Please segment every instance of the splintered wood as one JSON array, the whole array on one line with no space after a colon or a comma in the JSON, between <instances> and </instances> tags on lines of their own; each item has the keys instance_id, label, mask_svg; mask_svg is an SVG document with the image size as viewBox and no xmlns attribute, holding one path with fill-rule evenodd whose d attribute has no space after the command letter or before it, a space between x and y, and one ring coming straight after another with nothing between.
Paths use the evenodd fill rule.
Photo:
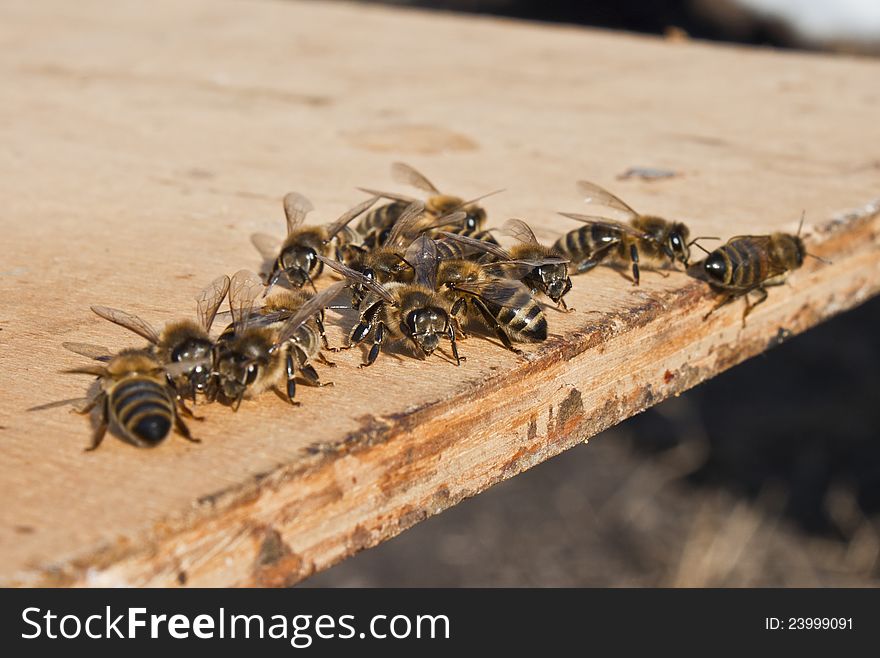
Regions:
<instances>
[{"instance_id":1,"label":"splintered wood","mask_svg":"<svg viewBox=\"0 0 880 658\"><path fill-rule=\"evenodd\" d=\"M288 585L378 542L872 296L880 287L880 149L880 62L658 40L586 30L329 3L193 1L49 2L4 4L0 10L4 101L0 107L0 186L4 249L0 275L2 576L5 585ZM360 350L337 356L338 368L318 367L334 388L300 388L296 409L269 393L233 411L218 405L201 408L206 421L190 423L201 445L173 436L153 451L135 448L111 437L89 454L90 422L62 407L28 413L29 407L83 395L89 380L59 373L84 361L61 347L63 341L90 342L116 349L138 344L137 338L90 313L90 303L125 308L156 324L194 313L193 295L216 276L261 265L248 237L255 231L283 235L282 195L294 189L313 200L315 221L329 221L363 198L357 186L415 194L393 183L387 170L394 159L411 162L444 191L471 198L503 186L507 192L485 200L491 227L512 216L527 219L547 244L576 225L555 211L587 212L573 184L583 178L607 186L639 211L686 221L695 237L795 231L804 210L808 249L832 263L809 260L741 325L739 301L702 320L715 299L705 285L677 271L665 277L646 269L638 288L620 270L603 266L574 280L569 315L547 308L551 336L519 357L476 335L461 343L463 365L384 352L373 367L359 370ZM354 316L330 312L330 339L339 345Z\"/></svg>"}]
</instances>

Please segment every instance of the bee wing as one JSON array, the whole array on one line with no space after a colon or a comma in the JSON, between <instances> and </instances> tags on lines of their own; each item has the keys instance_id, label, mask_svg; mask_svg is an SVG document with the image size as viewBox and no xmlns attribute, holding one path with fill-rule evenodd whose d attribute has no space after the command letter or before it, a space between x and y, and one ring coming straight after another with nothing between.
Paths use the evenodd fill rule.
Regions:
<instances>
[{"instance_id":1,"label":"bee wing","mask_svg":"<svg viewBox=\"0 0 880 658\"><path fill-rule=\"evenodd\" d=\"M207 332L210 330L220 306L229 291L230 285L230 277L223 275L213 280L209 286L202 290L196 298L198 319L203 329Z\"/></svg>"},{"instance_id":2,"label":"bee wing","mask_svg":"<svg viewBox=\"0 0 880 658\"><path fill-rule=\"evenodd\" d=\"M159 344L159 336L156 330L149 324L137 316L114 308L94 305L90 307L94 313L143 337L151 343L155 345Z\"/></svg>"},{"instance_id":3,"label":"bee wing","mask_svg":"<svg viewBox=\"0 0 880 658\"><path fill-rule=\"evenodd\" d=\"M74 405L77 410L84 408L92 399L88 397L80 397L76 398L72 398L55 401L34 406L26 409L27 412L37 411L41 411L68 405Z\"/></svg>"},{"instance_id":4,"label":"bee wing","mask_svg":"<svg viewBox=\"0 0 880 658\"><path fill-rule=\"evenodd\" d=\"M621 222L603 217L562 212L561 215L589 225L600 226L607 229L619 231L641 239L653 240L653 238L649 235L624 222Z\"/></svg>"},{"instance_id":5,"label":"bee wing","mask_svg":"<svg viewBox=\"0 0 880 658\"><path fill-rule=\"evenodd\" d=\"M511 260L511 254L501 247L487 242L469 237L442 231L440 233L444 238L471 248L482 253L487 253L503 260Z\"/></svg>"},{"instance_id":6,"label":"bee wing","mask_svg":"<svg viewBox=\"0 0 880 658\"><path fill-rule=\"evenodd\" d=\"M401 162L394 162L391 166L391 175L394 180L399 183L409 185L434 195L441 195L439 191L426 177L411 166Z\"/></svg>"},{"instance_id":7,"label":"bee wing","mask_svg":"<svg viewBox=\"0 0 880 658\"><path fill-rule=\"evenodd\" d=\"M288 234L292 233L295 229L303 223L308 213L314 209L312 203L304 196L296 192L290 192L284 197L283 202L284 211L286 216Z\"/></svg>"},{"instance_id":8,"label":"bee wing","mask_svg":"<svg viewBox=\"0 0 880 658\"><path fill-rule=\"evenodd\" d=\"M273 260L278 256L282 242L277 238L264 233L256 233L251 235L251 241L258 251L264 260Z\"/></svg>"},{"instance_id":9,"label":"bee wing","mask_svg":"<svg viewBox=\"0 0 880 658\"><path fill-rule=\"evenodd\" d=\"M62 346L66 349L72 352L95 360L104 362L109 361L112 357L111 351L105 347L86 343L74 342L63 342Z\"/></svg>"},{"instance_id":10,"label":"bee wing","mask_svg":"<svg viewBox=\"0 0 880 658\"><path fill-rule=\"evenodd\" d=\"M576 182L577 191L581 194L585 196L585 202L615 209L623 212L627 214L632 218L637 217L638 213L615 195L596 184L585 180L581 180Z\"/></svg>"},{"instance_id":11,"label":"bee wing","mask_svg":"<svg viewBox=\"0 0 880 658\"><path fill-rule=\"evenodd\" d=\"M385 243L390 246L402 246L400 243L407 237L412 234L425 210L425 204L419 201L415 201L408 206L396 221L392 227Z\"/></svg>"},{"instance_id":12,"label":"bee wing","mask_svg":"<svg viewBox=\"0 0 880 658\"><path fill-rule=\"evenodd\" d=\"M253 310L255 301L260 295L264 286L263 282L259 276L249 270L239 270L232 277L229 289L229 303L233 324L236 332L241 332L246 328Z\"/></svg>"},{"instance_id":13,"label":"bee wing","mask_svg":"<svg viewBox=\"0 0 880 658\"><path fill-rule=\"evenodd\" d=\"M547 257L549 258L531 260L527 259L507 260L483 265L483 271L494 277L516 279L520 279L524 277L533 270L544 265L555 264L561 264L571 262L567 259L554 257Z\"/></svg>"},{"instance_id":14,"label":"bee wing","mask_svg":"<svg viewBox=\"0 0 880 658\"><path fill-rule=\"evenodd\" d=\"M453 211L457 210L462 209L486 198L500 193L506 190L502 188L488 193L486 193L475 198L461 202L459 205L452 209Z\"/></svg>"},{"instance_id":15,"label":"bee wing","mask_svg":"<svg viewBox=\"0 0 880 658\"><path fill-rule=\"evenodd\" d=\"M289 320L284 324L281 330L276 344L282 344L291 338L296 330L311 318L318 314L326 307L350 285L346 281L341 281L335 283L315 295L303 304Z\"/></svg>"},{"instance_id":16,"label":"bee wing","mask_svg":"<svg viewBox=\"0 0 880 658\"><path fill-rule=\"evenodd\" d=\"M427 236L422 235L409 246L405 254L405 260L411 264L414 270L414 278L415 282L425 286L432 290L436 290L436 285L438 258L437 249L433 240Z\"/></svg>"},{"instance_id":17,"label":"bee wing","mask_svg":"<svg viewBox=\"0 0 880 658\"><path fill-rule=\"evenodd\" d=\"M503 233L510 236L523 243L530 244L539 244L539 243L534 233L527 223L520 219L512 218L506 221L502 228Z\"/></svg>"},{"instance_id":18,"label":"bee wing","mask_svg":"<svg viewBox=\"0 0 880 658\"><path fill-rule=\"evenodd\" d=\"M419 227L421 232L432 230L442 227L461 225L467 217L467 213L463 211L454 211L446 214L422 224Z\"/></svg>"},{"instance_id":19,"label":"bee wing","mask_svg":"<svg viewBox=\"0 0 880 658\"><path fill-rule=\"evenodd\" d=\"M412 203L418 200L412 197L395 193L379 191L368 188L358 187L359 190L376 197L407 203Z\"/></svg>"},{"instance_id":20,"label":"bee wing","mask_svg":"<svg viewBox=\"0 0 880 658\"><path fill-rule=\"evenodd\" d=\"M386 301L393 304L396 303L395 299L385 287L360 273L338 262L320 255L316 257L329 267L350 281L360 284L381 297Z\"/></svg>"},{"instance_id":21,"label":"bee wing","mask_svg":"<svg viewBox=\"0 0 880 658\"><path fill-rule=\"evenodd\" d=\"M380 195L375 195L370 198L355 206L344 213L335 221L327 226L327 232L328 240L333 238L337 233L354 219L366 211L378 201Z\"/></svg>"},{"instance_id":22,"label":"bee wing","mask_svg":"<svg viewBox=\"0 0 880 658\"><path fill-rule=\"evenodd\" d=\"M508 278L455 284L455 289L470 293L479 297L484 300L500 306L511 308L520 308L523 304L524 300L532 298L528 288L520 281Z\"/></svg>"}]
</instances>

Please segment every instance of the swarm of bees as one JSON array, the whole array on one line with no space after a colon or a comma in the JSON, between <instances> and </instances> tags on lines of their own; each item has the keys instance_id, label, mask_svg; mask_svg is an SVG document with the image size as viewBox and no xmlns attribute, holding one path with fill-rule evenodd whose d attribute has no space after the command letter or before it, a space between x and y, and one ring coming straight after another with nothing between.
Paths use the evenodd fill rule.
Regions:
<instances>
[{"instance_id":1,"label":"swarm of bees","mask_svg":"<svg viewBox=\"0 0 880 658\"><path fill-rule=\"evenodd\" d=\"M98 448L109 428L121 438L141 448L159 445L174 431L196 443L184 419L200 419L189 406L217 402L234 409L270 390L295 407L297 384L327 387L313 364L334 367L327 355L365 345L361 368L372 366L382 351L393 345L420 359L441 358L459 367L465 360L458 343L474 332L517 354L518 344L543 342L548 337L548 310L571 312L565 298L572 288L571 275L585 274L601 263L624 265L638 286L643 265L665 276L680 263L688 274L709 284L720 298L705 317L742 296L746 302L741 322L768 296L767 287L778 285L809 256L800 233L736 236L710 253L695 240L684 223L638 213L612 193L591 182L579 181L576 189L595 210L590 214L560 213L581 223L550 245L541 244L526 220L510 218L498 228L487 227L487 212L480 203L487 195L468 200L440 192L427 178L408 164L394 163L391 177L426 194L423 199L362 188L370 196L326 225L307 221L314 205L303 195L293 191L282 199L287 231L284 237L258 233L250 238L263 259L263 275L245 269L216 278L196 296L196 317L176 320L159 329L131 313L104 306L92 306L92 312L142 337L147 344L115 353L98 345L63 343L66 348L93 361L67 371L97 377L91 391L76 410L84 414L97 410L96 430L88 450ZM325 309L350 308L358 314L344 345L330 346L325 329ZM219 317L228 318L227 326L213 338L212 328ZM705 259L691 263L691 247L705 250ZM316 280L331 275L337 280L319 290Z\"/></svg>"}]
</instances>

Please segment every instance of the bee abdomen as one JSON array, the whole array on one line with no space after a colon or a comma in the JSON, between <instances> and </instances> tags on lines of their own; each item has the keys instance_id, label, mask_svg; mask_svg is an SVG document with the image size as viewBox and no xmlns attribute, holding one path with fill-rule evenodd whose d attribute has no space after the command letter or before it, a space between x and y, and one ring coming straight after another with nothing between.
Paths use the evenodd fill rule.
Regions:
<instances>
[{"instance_id":1,"label":"bee abdomen","mask_svg":"<svg viewBox=\"0 0 880 658\"><path fill-rule=\"evenodd\" d=\"M153 446L164 440L170 432L174 417L173 403L165 387L153 379L142 377L132 377L121 382L113 389L110 402L112 413L119 426L131 441L140 445Z\"/></svg>"},{"instance_id":2,"label":"bee abdomen","mask_svg":"<svg viewBox=\"0 0 880 658\"><path fill-rule=\"evenodd\" d=\"M722 247L723 253L728 259L728 284L738 287L747 287L761 282L766 278L768 269L766 256L759 246L749 239L740 239Z\"/></svg>"},{"instance_id":3,"label":"bee abdomen","mask_svg":"<svg viewBox=\"0 0 880 658\"><path fill-rule=\"evenodd\" d=\"M391 227L401 215L407 207L406 203L399 201L393 202L376 208L366 213L357 225L358 232L365 235L376 229L383 229Z\"/></svg>"},{"instance_id":4,"label":"bee abdomen","mask_svg":"<svg viewBox=\"0 0 880 658\"><path fill-rule=\"evenodd\" d=\"M539 342L547 339L548 325L542 309L537 303L530 299L525 303L508 306L498 306L490 307L499 323L507 334L514 340L528 342Z\"/></svg>"}]
</instances>

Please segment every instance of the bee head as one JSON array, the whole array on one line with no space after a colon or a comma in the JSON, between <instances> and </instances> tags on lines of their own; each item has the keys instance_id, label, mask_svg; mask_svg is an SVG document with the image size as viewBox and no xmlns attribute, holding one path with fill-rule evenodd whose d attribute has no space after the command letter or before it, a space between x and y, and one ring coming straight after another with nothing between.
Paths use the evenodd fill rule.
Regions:
<instances>
[{"instance_id":1,"label":"bee head","mask_svg":"<svg viewBox=\"0 0 880 658\"><path fill-rule=\"evenodd\" d=\"M666 242L664 246L664 251L671 260L680 262L687 266L689 261L690 250L690 246L688 242L689 234L689 230L684 224L676 222L672 224L667 236Z\"/></svg>"},{"instance_id":2,"label":"bee head","mask_svg":"<svg viewBox=\"0 0 880 658\"><path fill-rule=\"evenodd\" d=\"M183 342L174 348L170 356L171 362L190 367L180 376L173 379L173 384L179 393L206 393L212 378L213 368L213 346L210 340L203 338L192 338Z\"/></svg>"},{"instance_id":3,"label":"bee head","mask_svg":"<svg viewBox=\"0 0 880 658\"><path fill-rule=\"evenodd\" d=\"M213 375L216 379L216 384L224 399L237 407L248 388L254 384L263 369L267 366L268 355L259 355L254 346L244 344L219 350L217 356Z\"/></svg>"},{"instance_id":4,"label":"bee head","mask_svg":"<svg viewBox=\"0 0 880 658\"><path fill-rule=\"evenodd\" d=\"M553 263L543 265L537 268L536 271L539 287L552 301L558 302L560 298L566 294L571 287L571 280L567 273L567 263Z\"/></svg>"},{"instance_id":5,"label":"bee head","mask_svg":"<svg viewBox=\"0 0 880 658\"><path fill-rule=\"evenodd\" d=\"M323 268L323 264L317 257L316 251L312 247L301 245L293 245L284 251L281 256L281 264L288 279L293 286L301 287L320 274Z\"/></svg>"},{"instance_id":6,"label":"bee head","mask_svg":"<svg viewBox=\"0 0 880 658\"><path fill-rule=\"evenodd\" d=\"M486 211L481 207L474 205L470 205L465 208L466 215L464 221L464 225L467 231L476 231L480 229L486 220Z\"/></svg>"},{"instance_id":7,"label":"bee head","mask_svg":"<svg viewBox=\"0 0 880 658\"><path fill-rule=\"evenodd\" d=\"M422 351L425 355L429 355L438 347L441 336L445 335L448 329L448 316L444 310L436 307L425 307L412 311L405 317L402 329Z\"/></svg>"}]
</instances>

